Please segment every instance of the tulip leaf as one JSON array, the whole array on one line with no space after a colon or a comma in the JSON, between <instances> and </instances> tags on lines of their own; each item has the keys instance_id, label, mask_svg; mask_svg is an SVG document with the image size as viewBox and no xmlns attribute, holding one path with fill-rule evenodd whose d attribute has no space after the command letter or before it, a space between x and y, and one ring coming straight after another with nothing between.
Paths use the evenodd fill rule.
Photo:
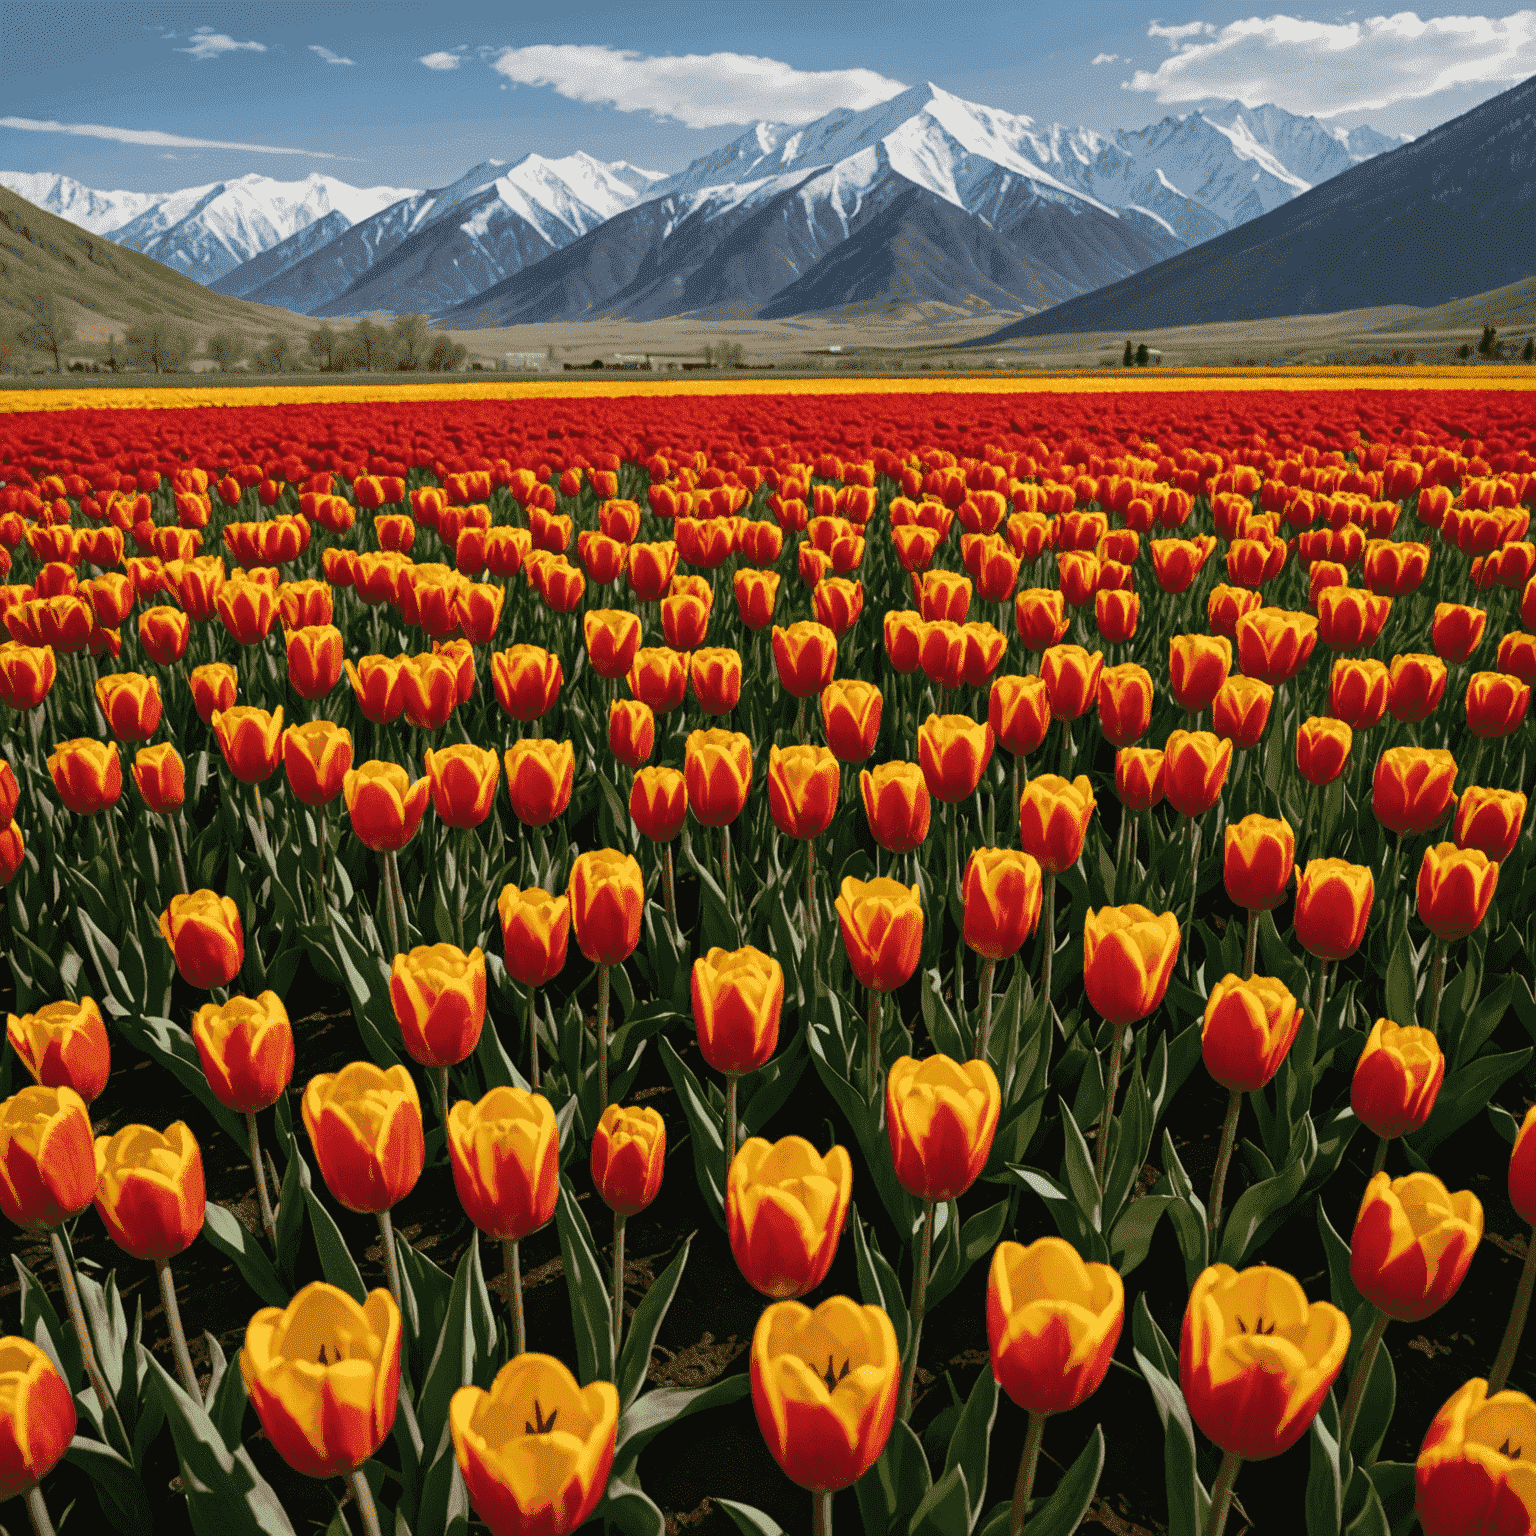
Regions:
<instances>
[{"instance_id":1,"label":"tulip leaf","mask_svg":"<svg viewBox=\"0 0 1536 1536\"><path fill-rule=\"evenodd\" d=\"M103 1515L111 1528L125 1536L154 1536L155 1521L141 1478L132 1465L107 1444L75 1435L64 1458L89 1476L95 1488Z\"/></svg>"},{"instance_id":2,"label":"tulip leaf","mask_svg":"<svg viewBox=\"0 0 1536 1536\"><path fill-rule=\"evenodd\" d=\"M964 1470L958 1465L948 1468L923 1496L907 1528L908 1536L950 1536L969 1529L970 1503Z\"/></svg>"},{"instance_id":3,"label":"tulip leaf","mask_svg":"<svg viewBox=\"0 0 1536 1536\"><path fill-rule=\"evenodd\" d=\"M1343 1526L1343 1490L1340 1465L1339 1424L1336 1407L1331 1390L1327 1395L1309 1430L1310 1463L1305 1498L1306 1536L1336 1536Z\"/></svg>"},{"instance_id":4,"label":"tulip leaf","mask_svg":"<svg viewBox=\"0 0 1536 1536\"><path fill-rule=\"evenodd\" d=\"M282 1178L275 1217L277 1233L276 1254L279 1272L290 1292L296 1290L297 1263L302 1245L303 1228L306 1212L305 1181L301 1181L296 1142L291 1129L284 1130L282 1120L287 1110L286 1096L279 1099L277 1107L278 1136L287 1153L285 1170Z\"/></svg>"},{"instance_id":5,"label":"tulip leaf","mask_svg":"<svg viewBox=\"0 0 1536 1536\"><path fill-rule=\"evenodd\" d=\"M298 1174L305 1204L324 1275L328 1282L347 1292L360 1304L364 1302L367 1294L360 1272L334 1219L313 1189L307 1164L295 1146L291 1154L298 1166Z\"/></svg>"},{"instance_id":6,"label":"tulip leaf","mask_svg":"<svg viewBox=\"0 0 1536 1536\"><path fill-rule=\"evenodd\" d=\"M1133 1061L1120 1114L1115 1117L1119 1133L1106 1173L1106 1185L1100 1226L1103 1231L1109 1231L1131 1195L1145 1165L1154 1132L1153 1110L1138 1058Z\"/></svg>"},{"instance_id":7,"label":"tulip leaf","mask_svg":"<svg viewBox=\"0 0 1536 1536\"><path fill-rule=\"evenodd\" d=\"M1147 1258L1158 1221L1177 1198L1169 1194L1149 1194L1132 1199L1120 1213L1108 1237L1108 1245L1112 1262L1123 1277L1129 1275Z\"/></svg>"},{"instance_id":8,"label":"tulip leaf","mask_svg":"<svg viewBox=\"0 0 1536 1536\"><path fill-rule=\"evenodd\" d=\"M1503 1083L1523 1068L1532 1055L1532 1047L1524 1047L1515 1051L1481 1057L1445 1078L1430 1118L1422 1129L1406 1140L1405 1145L1421 1158L1426 1158L1444 1140L1490 1102Z\"/></svg>"},{"instance_id":9,"label":"tulip leaf","mask_svg":"<svg viewBox=\"0 0 1536 1536\"><path fill-rule=\"evenodd\" d=\"M202 1405L194 1401L142 1345L139 1356L147 1369L151 1390L159 1397L171 1431L182 1476L190 1524L199 1536L296 1536L274 1490L257 1471L244 1447L231 1451Z\"/></svg>"},{"instance_id":10,"label":"tulip leaf","mask_svg":"<svg viewBox=\"0 0 1536 1536\"><path fill-rule=\"evenodd\" d=\"M1027 1528L1031 1536L1071 1536L1080 1526L1096 1493L1105 1458L1105 1446L1102 1426L1096 1426L1092 1436L1047 1500L1028 1515Z\"/></svg>"},{"instance_id":11,"label":"tulip leaf","mask_svg":"<svg viewBox=\"0 0 1536 1536\"><path fill-rule=\"evenodd\" d=\"M1097 1234L1101 1229L1101 1197L1095 1173L1093 1158L1069 1106L1063 1098L1060 1103L1064 1142L1064 1159L1067 1184L1079 1211L1087 1225Z\"/></svg>"},{"instance_id":12,"label":"tulip leaf","mask_svg":"<svg viewBox=\"0 0 1536 1536\"><path fill-rule=\"evenodd\" d=\"M1164 1431L1164 1466L1170 1536L1202 1536L1206 1528L1210 1499L1198 1476L1193 1425L1180 1387L1178 1356L1150 1313L1144 1292L1137 1299L1133 1313L1134 1359L1149 1387Z\"/></svg>"},{"instance_id":13,"label":"tulip leaf","mask_svg":"<svg viewBox=\"0 0 1536 1536\"><path fill-rule=\"evenodd\" d=\"M238 1448L243 1438L242 1432L249 1396L237 1358L232 1367L226 1361L222 1372L216 1372L215 1379L210 1382L206 1403L208 1413L221 1435L226 1446L232 1451ZM211 1334L205 1334L212 1356L217 1343Z\"/></svg>"},{"instance_id":14,"label":"tulip leaf","mask_svg":"<svg viewBox=\"0 0 1536 1536\"><path fill-rule=\"evenodd\" d=\"M618 1428L614 1465L621 1475L628 1476L639 1456L660 1433L686 1417L727 1407L739 1401L750 1393L750 1377L742 1371L701 1388L656 1388L639 1396L630 1407L621 1412Z\"/></svg>"},{"instance_id":15,"label":"tulip leaf","mask_svg":"<svg viewBox=\"0 0 1536 1536\"><path fill-rule=\"evenodd\" d=\"M998 1405L998 1386L990 1368L983 1367L962 1411L948 1447L945 1470L958 1469L964 1474L969 1504L968 1529L974 1529L981 1516L986 1489L989 1445Z\"/></svg>"},{"instance_id":16,"label":"tulip leaf","mask_svg":"<svg viewBox=\"0 0 1536 1536\"><path fill-rule=\"evenodd\" d=\"M1072 1244L1085 1259L1094 1262L1108 1262L1109 1254L1103 1237L1090 1226L1070 1192L1049 1176L1039 1170L1017 1165L1010 1165L1007 1173L1042 1198L1062 1237Z\"/></svg>"},{"instance_id":17,"label":"tulip leaf","mask_svg":"<svg viewBox=\"0 0 1536 1536\"><path fill-rule=\"evenodd\" d=\"M605 1527L610 1524L624 1536L665 1536L666 1520L661 1510L639 1486L610 1475L605 1495L596 1512L602 1519Z\"/></svg>"},{"instance_id":18,"label":"tulip leaf","mask_svg":"<svg viewBox=\"0 0 1536 1536\"><path fill-rule=\"evenodd\" d=\"M422 1476L419 1501L414 1517L414 1529L424 1534L442 1532L446 1536L465 1536L469 1529L470 1509L467 1491L455 1458L451 1434L445 1424L431 1464Z\"/></svg>"},{"instance_id":19,"label":"tulip leaf","mask_svg":"<svg viewBox=\"0 0 1536 1536\"><path fill-rule=\"evenodd\" d=\"M718 1225L724 1228L724 1144L722 1127L697 1078L664 1035L658 1042L663 1063L687 1119L696 1180L707 1207Z\"/></svg>"},{"instance_id":20,"label":"tulip leaf","mask_svg":"<svg viewBox=\"0 0 1536 1536\"><path fill-rule=\"evenodd\" d=\"M1415 1519L1415 1470L1412 1463L1378 1461L1368 1468L1360 1469L1368 1478L1386 1516L1391 1536L1406 1536ZM1354 1494L1353 1483L1347 1497Z\"/></svg>"},{"instance_id":21,"label":"tulip leaf","mask_svg":"<svg viewBox=\"0 0 1536 1536\"><path fill-rule=\"evenodd\" d=\"M902 1531L932 1487L931 1472L920 1440L907 1422L899 1418L894 1421L891 1434L877 1462L854 1485L865 1532L881 1536L885 1533Z\"/></svg>"},{"instance_id":22,"label":"tulip leaf","mask_svg":"<svg viewBox=\"0 0 1536 1536\"><path fill-rule=\"evenodd\" d=\"M73 1330L64 1325L53 1306L41 1281L13 1251L10 1258L17 1275L21 1294L20 1334L43 1350L72 1391L84 1379L84 1365Z\"/></svg>"},{"instance_id":23,"label":"tulip leaf","mask_svg":"<svg viewBox=\"0 0 1536 1536\"><path fill-rule=\"evenodd\" d=\"M1316 1216L1318 1231L1324 1247L1330 1278L1330 1301L1349 1317L1361 1304L1362 1299L1352 1279L1350 1272L1351 1247L1338 1234L1327 1214L1323 1200L1319 1198L1316 1204Z\"/></svg>"},{"instance_id":24,"label":"tulip leaf","mask_svg":"<svg viewBox=\"0 0 1536 1536\"><path fill-rule=\"evenodd\" d=\"M587 1221L579 1206L569 1176L562 1173L556 1218L576 1345L580 1380L584 1385L595 1380L614 1380L614 1369L610 1301L601 1263Z\"/></svg>"},{"instance_id":25,"label":"tulip leaf","mask_svg":"<svg viewBox=\"0 0 1536 1536\"><path fill-rule=\"evenodd\" d=\"M412 1380L425 1382L431 1352L435 1351L452 1299L454 1278L408 1242L397 1230L394 1237L401 1287L402 1318L408 1357L408 1374Z\"/></svg>"},{"instance_id":26,"label":"tulip leaf","mask_svg":"<svg viewBox=\"0 0 1536 1536\"><path fill-rule=\"evenodd\" d=\"M1417 1021L1416 1015L1418 986L1417 955L1412 943L1405 932L1397 941L1393 948L1387 964L1385 978L1385 999L1388 1018L1404 1026Z\"/></svg>"},{"instance_id":27,"label":"tulip leaf","mask_svg":"<svg viewBox=\"0 0 1536 1536\"><path fill-rule=\"evenodd\" d=\"M781 1526L769 1516L754 1507L731 1500L715 1497L712 1502L728 1514L742 1536L787 1536ZM858 1486L862 1487L862 1479Z\"/></svg>"},{"instance_id":28,"label":"tulip leaf","mask_svg":"<svg viewBox=\"0 0 1536 1536\"><path fill-rule=\"evenodd\" d=\"M168 1018L127 1012L112 1021L133 1046L169 1070L182 1086L191 1091L243 1153L248 1154L248 1142L244 1117L233 1112L218 1101L210 1087L191 1035Z\"/></svg>"},{"instance_id":29,"label":"tulip leaf","mask_svg":"<svg viewBox=\"0 0 1536 1536\"><path fill-rule=\"evenodd\" d=\"M456 1270L446 1315L418 1397L418 1416L424 1446L436 1447L447 1422L450 1401L455 1391L469 1384L488 1387L493 1371L497 1339L495 1319L480 1262L478 1232L471 1227L471 1241Z\"/></svg>"},{"instance_id":30,"label":"tulip leaf","mask_svg":"<svg viewBox=\"0 0 1536 1536\"><path fill-rule=\"evenodd\" d=\"M1378 1345L1359 1408L1348 1450L1357 1466L1372 1461L1389 1427L1396 1401L1396 1379L1390 1355L1384 1338ZM1363 1300L1350 1316L1352 1345L1349 1363L1350 1372L1357 1368L1360 1347L1378 1316L1374 1307Z\"/></svg>"},{"instance_id":31,"label":"tulip leaf","mask_svg":"<svg viewBox=\"0 0 1536 1536\"><path fill-rule=\"evenodd\" d=\"M895 1271L880 1251L875 1241L872 1226L867 1238L855 1203L851 1206L849 1222L853 1235L859 1291L863 1304L881 1307L891 1319L896 1336L899 1357L905 1354L910 1326L908 1308Z\"/></svg>"},{"instance_id":32,"label":"tulip leaf","mask_svg":"<svg viewBox=\"0 0 1536 1536\"><path fill-rule=\"evenodd\" d=\"M1351 1483L1349 1493L1352 1498L1357 1486L1362 1488L1361 1506L1344 1527L1345 1536L1393 1536L1393 1527L1388 1518L1383 1502L1366 1469L1358 1468Z\"/></svg>"},{"instance_id":33,"label":"tulip leaf","mask_svg":"<svg viewBox=\"0 0 1536 1536\"><path fill-rule=\"evenodd\" d=\"M341 974L364 1045L375 1064L385 1069L399 1063L400 1057L395 1045L399 1033L388 998L387 968L379 954L361 943L340 913L331 913L329 950Z\"/></svg>"},{"instance_id":34,"label":"tulip leaf","mask_svg":"<svg viewBox=\"0 0 1536 1536\"><path fill-rule=\"evenodd\" d=\"M977 1261L990 1254L1002 1236L1007 1220L1010 1202L1005 1199L968 1218L961 1227L952 1210L943 1258L931 1277L927 1294L927 1306L935 1306L948 1295Z\"/></svg>"},{"instance_id":35,"label":"tulip leaf","mask_svg":"<svg viewBox=\"0 0 1536 1536\"><path fill-rule=\"evenodd\" d=\"M678 1289L691 1245L691 1235L664 1272L650 1285L636 1310L621 1351L618 1372L618 1383L621 1411L634 1402L644 1384L655 1340Z\"/></svg>"},{"instance_id":36,"label":"tulip leaf","mask_svg":"<svg viewBox=\"0 0 1536 1536\"><path fill-rule=\"evenodd\" d=\"M924 1022L935 1050L958 1061L965 1061L971 1054L959 1024L941 992L941 973L938 967L930 967L921 972L921 1005Z\"/></svg>"},{"instance_id":37,"label":"tulip leaf","mask_svg":"<svg viewBox=\"0 0 1536 1536\"><path fill-rule=\"evenodd\" d=\"M247 1283L265 1305L285 1307L290 1296L258 1242L229 1210L211 1201L206 1205L203 1235L214 1248L232 1260Z\"/></svg>"},{"instance_id":38,"label":"tulip leaf","mask_svg":"<svg viewBox=\"0 0 1536 1536\"><path fill-rule=\"evenodd\" d=\"M743 1102L740 1122L749 1135L760 1135L768 1121L789 1098L807 1065L806 1034L804 1029L797 1031L788 1049L782 1049L764 1066L741 1080L739 1087Z\"/></svg>"}]
</instances>

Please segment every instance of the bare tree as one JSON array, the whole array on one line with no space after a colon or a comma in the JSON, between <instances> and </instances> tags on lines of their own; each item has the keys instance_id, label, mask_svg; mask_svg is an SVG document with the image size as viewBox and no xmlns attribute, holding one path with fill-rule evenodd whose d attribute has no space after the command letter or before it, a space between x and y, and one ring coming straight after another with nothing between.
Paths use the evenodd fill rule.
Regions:
<instances>
[{"instance_id":1,"label":"bare tree","mask_svg":"<svg viewBox=\"0 0 1536 1536\"><path fill-rule=\"evenodd\" d=\"M271 332L263 345L256 353L253 360L256 369L265 373L280 373L293 371L296 366L290 339L280 332Z\"/></svg>"},{"instance_id":2,"label":"bare tree","mask_svg":"<svg viewBox=\"0 0 1536 1536\"><path fill-rule=\"evenodd\" d=\"M61 352L77 339L74 323L64 314L57 293L44 285L31 285L19 290L17 298L25 319L18 332L19 339L26 344L51 355L55 363L56 372L63 373Z\"/></svg>"},{"instance_id":3,"label":"bare tree","mask_svg":"<svg viewBox=\"0 0 1536 1536\"><path fill-rule=\"evenodd\" d=\"M214 332L208 339L206 345L208 357L216 363L221 372L230 370L245 356L247 345L244 335L232 330Z\"/></svg>"},{"instance_id":4,"label":"bare tree","mask_svg":"<svg viewBox=\"0 0 1536 1536\"><path fill-rule=\"evenodd\" d=\"M180 371L190 359L193 348L193 338L187 331L158 318L129 329L124 336L125 361L129 368L161 374Z\"/></svg>"},{"instance_id":5,"label":"bare tree","mask_svg":"<svg viewBox=\"0 0 1536 1536\"><path fill-rule=\"evenodd\" d=\"M328 323L322 323L319 327L309 333L306 342L306 352L322 371L333 371L337 365L336 355L339 341L336 331Z\"/></svg>"},{"instance_id":6,"label":"bare tree","mask_svg":"<svg viewBox=\"0 0 1536 1536\"><path fill-rule=\"evenodd\" d=\"M423 367L431 345L433 335L430 324L425 315L418 313L410 313L397 317L392 328L391 340L398 370L415 371Z\"/></svg>"}]
</instances>

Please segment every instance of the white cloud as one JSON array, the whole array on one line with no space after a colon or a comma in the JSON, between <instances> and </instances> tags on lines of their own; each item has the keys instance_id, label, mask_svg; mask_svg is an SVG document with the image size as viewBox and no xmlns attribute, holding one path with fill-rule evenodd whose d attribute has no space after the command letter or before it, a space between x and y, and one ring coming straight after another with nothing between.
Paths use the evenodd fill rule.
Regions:
<instances>
[{"instance_id":1,"label":"white cloud","mask_svg":"<svg viewBox=\"0 0 1536 1536\"><path fill-rule=\"evenodd\" d=\"M1148 37L1161 38L1168 42L1170 48L1177 48L1192 38L1213 33L1216 29L1209 23L1198 21L1172 26L1164 26L1156 20L1149 24Z\"/></svg>"},{"instance_id":2,"label":"white cloud","mask_svg":"<svg viewBox=\"0 0 1536 1536\"><path fill-rule=\"evenodd\" d=\"M1112 63L1119 61L1121 56L1115 53L1100 53L1092 59L1092 65L1098 65Z\"/></svg>"},{"instance_id":3,"label":"white cloud","mask_svg":"<svg viewBox=\"0 0 1536 1536\"><path fill-rule=\"evenodd\" d=\"M0 127L25 131L57 133L74 136L102 139L128 145L162 148L214 148L330 159L348 158L329 153L307 149L187 137L154 130L136 130L104 125L65 123L11 116L0 117Z\"/></svg>"},{"instance_id":4,"label":"white cloud","mask_svg":"<svg viewBox=\"0 0 1536 1536\"><path fill-rule=\"evenodd\" d=\"M457 52L438 51L421 57L418 61L432 71L447 71L456 69L461 61L460 56Z\"/></svg>"},{"instance_id":5,"label":"white cloud","mask_svg":"<svg viewBox=\"0 0 1536 1536\"><path fill-rule=\"evenodd\" d=\"M1298 113L1329 117L1350 111L1379 110L1399 102L1417 100L1457 86L1513 84L1536 72L1536 11L1523 10L1504 17L1450 16L1422 19L1411 11L1330 25L1282 15L1242 20L1223 26L1206 41L1184 43L1154 71L1138 70L1124 88L1154 93L1161 104L1213 98L1236 98L1251 106L1269 102ZM1155 23L1150 35L1163 35L1184 29L1157 29Z\"/></svg>"},{"instance_id":6,"label":"white cloud","mask_svg":"<svg viewBox=\"0 0 1536 1536\"><path fill-rule=\"evenodd\" d=\"M308 45L308 50L315 54L328 65L353 65L354 61L335 53L328 48L321 45Z\"/></svg>"},{"instance_id":7,"label":"white cloud","mask_svg":"<svg viewBox=\"0 0 1536 1536\"><path fill-rule=\"evenodd\" d=\"M261 53L266 51L266 45L253 41L240 42L225 34L216 32L211 28L205 26L195 29L190 36L191 47L175 50L186 53L200 60L211 59L230 52L249 51Z\"/></svg>"},{"instance_id":8,"label":"white cloud","mask_svg":"<svg viewBox=\"0 0 1536 1536\"><path fill-rule=\"evenodd\" d=\"M763 119L792 124L811 122L837 107L859 110L889 99L906 87L867 69L802 71L777 60L733 53L679 56L650 56L600 45L538 45L502 50L491 66L514 85L548 86L568 99L671 119L694 128L715 128Z\"/></svg>"}]
</instances>

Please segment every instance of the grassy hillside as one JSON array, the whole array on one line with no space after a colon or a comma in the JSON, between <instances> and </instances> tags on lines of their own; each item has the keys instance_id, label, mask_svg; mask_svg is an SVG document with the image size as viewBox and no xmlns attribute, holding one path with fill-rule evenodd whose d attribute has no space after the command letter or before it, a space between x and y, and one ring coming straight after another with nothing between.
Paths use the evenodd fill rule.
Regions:
<instances>
[{"instance_id":1,"label":"grassy hillside","mask_svg":"<svg viewBox=\"0 0 1536 1536\"><path fill-rule=\"evenodd\" d=\"M23 322L17 295L29 286L44 285L53 289L76 324L79 339L68 355L90 360L103 356L106 339L152 317L166 317L185 327L200 344L214 330L239 330L254 345L276 330L300 339L311 322L291 312L220 295L146 256L128 250L53 215L0 186L0 326L10 332ZM33 353L34 366L41 366L41 355Z\"/></svg>"}]
</instances>

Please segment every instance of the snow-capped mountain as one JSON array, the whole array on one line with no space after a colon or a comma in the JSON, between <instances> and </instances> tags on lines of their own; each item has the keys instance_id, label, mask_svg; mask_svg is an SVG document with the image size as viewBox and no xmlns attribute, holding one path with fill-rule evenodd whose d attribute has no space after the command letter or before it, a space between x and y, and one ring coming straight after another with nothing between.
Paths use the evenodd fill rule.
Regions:
<instances>
[{"instance_id":1,"label":"snow-capped mountain","mask_svg":"<svg viewBox=\"0 0 1536 1536\"><path fill-rule=\"evenodd\" d=\"M803 127L762 123L654 187L648 200L571 245L554 263L514 275L444 316L457 324L500 324L608 313L644 316L706 310L781 313L780 290L789 302L834 291L870 293L840 256L835 275L810 276L815 265L915 187L984 225L1023 260L1015 270L994 246L926 202L902 201L902 213L878 226L891 237L925 244L922 257L878 259L893 291L903 291L904 272L971 271L979 259L995 271L981 286L1014 293L1022 306L1055 301L1112 282L1293 199L1311 186L1271 144L1307 148L1309 168L1331 155L1349 164L1351 148L1323 125L1272 109L1217 122L1195 113L1115 136L1052 125L964 100L929 83L860 112L840 108ZM860 241L871 260L879 232Z\"/></svg>"},{"instance_id":2,"label":"snow-capped mountain","mask_svg":"<svg viewBox=\"0 0 1536 1536\"><path fill-rule=\"evenodd\" d=\"M497 160L485 161L448 186L415 194L385 208L245 295L305 313L350 314L368 311L442 308L465 299L565 245L625 209L663 177L624 162L604 163L579 151L558 161L531 154L513 165Z\"/></svg>"},{"instance_id":3,"label":"snow-capped mountain","mask_svg":"<svg viewBox=\"0 0 1536 1536\"><path fill-rule=\"evenodd\" d=\"M156 204L166 194L94 190L62 174L47 172L31 173L0 171L0 184L46 210L96 234L108 234L126 224Z\"/></svg>"},{"instance_id":4,"label":"snow-capped mountain","mask_svg":"<svg viewBox=\"0 0 1536 1536\"><path fill-rule=\"evenodd\" d=\"M383 186L361 189L317 172L300 182L282 182L257 174L170 193L112 232L114 240L208 284L332 212L339 212L351 225L409 194L409 190Z\"/></svg>"},{"instance_id":5,"label":"snow-capped mountain","mask_svg":"<svg viewBox=\"0 0 1536 1536\"><path fill-rule=\"evenodd\" d=\"M1410 142L1409 136L1389 137L1363 125L1351 130L1326 124L1314 117L1299 117L1269 104L1250 108L1235 100L1219 108L1207 109L1200 114L1209 122L1269 151L1290 171L1313 186L1346 170L1352 165Z\"/></svg>"}]
</instances>

